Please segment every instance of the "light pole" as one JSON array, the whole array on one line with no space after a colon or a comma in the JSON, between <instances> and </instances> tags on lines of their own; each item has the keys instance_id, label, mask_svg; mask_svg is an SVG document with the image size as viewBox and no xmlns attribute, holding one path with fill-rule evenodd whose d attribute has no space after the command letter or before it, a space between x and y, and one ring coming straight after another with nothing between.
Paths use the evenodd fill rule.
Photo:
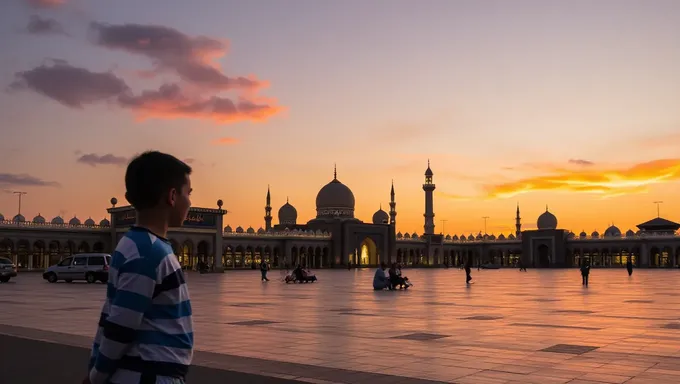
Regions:
<instances>
[{"instance_id":1,"label":"light pole","mask_svg":"<svg viewBox=\"0 0 680 384\"><path fill-rule=\"evenodd\" d=\"M660 204L664 203L662 202L664 201L654 201L653 203L657 205L657 217L660 217Z\"/></svg>"},{"instance_id":2,"label":"light pole","mask_svg":"<svg viewBox=\"0 0 680 384\"><path fill-rule=\"evenodd\" d=\"M27 194L27 192L19 191L13 191L12 193L16 195L18 195L18 213L20 216L21 212L21 206L22 196Z\"/></svg>"},{"instance_id":3,"label":"light pole","mask_svg":"<svg viewBox=\"0 0 680 384\"><path fill-rule=\"evenodd\" d=\"M484 220L484 235L488 234L487 233L487 220L491 217L487 216L485 216L481 218L485 219Z\"/></svg>"}]
</instances>

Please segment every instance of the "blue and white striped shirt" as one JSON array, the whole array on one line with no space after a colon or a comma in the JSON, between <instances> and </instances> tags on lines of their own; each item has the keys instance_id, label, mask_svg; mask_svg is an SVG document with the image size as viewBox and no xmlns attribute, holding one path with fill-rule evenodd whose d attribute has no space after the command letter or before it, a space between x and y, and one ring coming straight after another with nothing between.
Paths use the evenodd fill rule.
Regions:
<instances>
[{"instance_id":1,"label":"blue and white striped shirt","mask_svg":"<svg viewBox=\"0 0 680 384\"><path fill-rule=\"evenodd\" d=\"M193 335L192 312L188 290L182 270L169 242L141 227L132 227L119 242L112 257L108 280L106 300L103 307L89 365L89 377L92 384L116 383L174 383L179 378L184 378L191 363L193 351Z\"/></svg>"}]
</instances>

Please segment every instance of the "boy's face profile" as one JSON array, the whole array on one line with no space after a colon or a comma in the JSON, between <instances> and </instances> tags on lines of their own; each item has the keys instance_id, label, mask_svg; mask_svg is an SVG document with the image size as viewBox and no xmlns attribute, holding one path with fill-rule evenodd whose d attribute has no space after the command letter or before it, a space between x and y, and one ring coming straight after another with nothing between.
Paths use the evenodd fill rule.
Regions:
<instances>
[{"instance_id":1,"label":"boy's face profile","mask_svg":"<svg viewBox=\"0 0 680 384\"><path fill-rule=\"evenodd\" d=\"M175 188L171 189L168 198L169 198L170 212L168 225L171 227L180 227L186 219L191 203L190 197L192 190L190 176L186 174L185 178L185 182L179 190Z\"/></svg>"}]
</instances>

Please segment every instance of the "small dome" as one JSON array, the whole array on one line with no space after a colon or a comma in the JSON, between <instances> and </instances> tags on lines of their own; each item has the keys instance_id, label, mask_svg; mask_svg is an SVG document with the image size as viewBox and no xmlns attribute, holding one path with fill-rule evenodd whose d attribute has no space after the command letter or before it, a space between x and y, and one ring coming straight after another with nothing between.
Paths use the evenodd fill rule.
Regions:
<instances>
[{"instance_id":1,"label":"small dome","mask_svg":"<svg viewBox=\"0 0 680 384\"><path fill-rule=\"evenodd\" d=\"M451 235L447 234L445 237L446 240L452 240L452 239Z\"/></svg>"},{"instance_id":2,"label":"small dome","mask_svg":"<svg viewBox=\"0 0 680 384\"><path fill-rule=\"evenodd\" d=\"M81 224L80 220L75 216L73 218L69 220L69 225L76 226Z\"/></svg>"},{"instance_id":3,"label":"small dome","mask_svg":"<svg viewBox=\"0 0 680 384\"><path fill-rule=\"evenodd\" d=\"M570 231L567 235L567 239L572 239L576 237L574 236L576 236L574 232Z\"/></svg>"},{"instance_id":4,"label":"small dome","mask_svg":"<svg viewBox=\"0 0 680 384\"><path fill-rule=\"evenodd\" d=\"M265 231L261 226L257 231L258 234L264 234L265 232Z\"/></svg>"},{"instance_id":5,"label":"small dome","mask_svg":"<svg viewBox=\"0 0 680 384\"><path fill-rule=\"evenodd\" d=\"M635 232L633 232L630 228L626 233L626 237L633 237L635 236Z\"/></svg>"},{"instance_id":6,"label":"small dome","mask_svg":"<svg viewBox=\"0 0 680 384\"><path fill-rule=\"evenodd\" d=\"M254 228L252 226L248 228L246 232L249 234L254 234L255 232Z\"/></svg>"},{"instance_id":7,"label":"small dome","mask_svg":"<svg viewBox=\"0 0 680 384\"><path fill-rule=\"evenodd\" d=\"M552 214L548 210L546 206L546 211L540 215L537 221L537 226L539 230L553 230L557 228L557 218Z\"/></svg>"},{"instance_id":8,"label":"small dome","mask_svg":"<svg viewBox=\"0 0 680 384\"><path fill-rule=\"evenodd\" d=\"M374 224L388 224L389 222L389 216L386 212L381 209L379 209L379 210L375 212L372 218L373 225Z\"/></svg>"},{"instance_id":9,"label":"small dome","mask_svg":"<svg viewBox=\"0 0 680 384\"><path fill-rule=\"evenodd\" d=\"M279 209L278 214L279 224L284 225L295 225L297 218L297 212L296 208L287 202Z\"/></svg>"},{"instance_id":10,"label":"small dome","mask_svg":"<svg viewBox=\"0 0 680 384\"><path fill-rule=\"evenodd\" d=\"M396 236L398 238L403 238L403 234L400 232L398 232Z\"/></svg>"},{"instance_id":11,"label":"small dome","mask_svg":"<svg viewBox=\"0 0 680 384\"><path fill-rule=\"evenodd\" d=\"M64 223L64 221L59 215L51 220L51 224L56 225L63 225Z\"/></svg>"},{"instance_id":12,"label":"small dome","mask_svg":"<svg viewBox=\"0 0 680 384\"><path fill-rule=\"evenodd\" d=\"M104 219L100 221L99 226L104 227L109 227L110 225L110 221L108 219L104 218Z\"/></svg>"},{"instance_id":13,"label":"small dome","mask_svg":"<svg viewBox=\"0 0 680 384\"><path fill-rule=\"evenodd\" d=\"M244 229L240 226L239 225L236 229L236 233L243 233L244 231Z\"/></svg>"},{"instance_id":14,"label":"small dome","mask_svg":"<svg viewBox=\"0 0 680 384\"><path fill-rule=\"evenodd\" d=\"M494 234L490 234L492 235L488 236L488 239L491 240L496 240L496 238Z\"/></svg>"},{"instance_id":15,"label":"small dome","mask_svg":"<svg viewBox=\"0 0 680 384\"><path fill-rule=\"evenodd\" d=\"M38 224L44 224L46 221L44 217L39 214L33 218L32 222Z\"/></svg>"},{"instance_id":16,"label":"small dome","mask_svg":"<svg viewBox=\"0 0 680 384\"><path fill-rule=\"evenodd\" d=\"M501 234L500 234L498 238L498 240L504 240L506 239L505 235Z\"/></svg>"},{"instance_id":17,"label":"small dome","mask_svg":"<svg viewBox=\"0 0 680 384\"><path fill-rule=\"evenodd\" d=\"M459 238L458 235L453 234L455 235L452 237L452 240L456 241L460 239Z\"/></svg>"},{"instance_id":18,"label":"small dome","mask_svg":"<svg viewBox=\"0 0 680 384\"><path fill-rule=\"evenodd\" d=\"M583 231L579 234L579 238L582 239L588 238L587 237L587 233L584 231Z\"/></svg>"},{"instance_id":19,"label":"small dome","mask_svg":"<svg viewBox=\"0 0 680 384\"><path fill-rule=\"evenodd\" d=\"M621 237L621 232L619 228L613 225L611 226L605 230L604 235L604 237Z\"/></svg>"},{"instance_id":20,"label":"small dome","mask_svg":"<svg viewBox=\"0 0 680 384\"><path fill-rule=\"evenodd\" d=\"M415 231L411 236L412 239L418 239L418 235Z\"/></svg>"},{"instance_id":21,"label":"small dome","mask_svg":"<svg viewBox=\"0 0 680 384\"><path fill-rule=\"evenodd\" d=\"M484 238L484 237L480 231L477 236L476 235L475 240L483 240Z\"/></svg>"},{"instance_id":22,"label":"small dome","mask_svg":"<svg viewBox=\"0 0 680 384\"><path fill-rule=\"evenodd\" d=\"M410 239L411 237L411 236L407 231L404 235L405 240L406 239Z\"/></svg>"},{"instance_id":23,"label":"small dome","mask_svg":"<svg viewBox=\"0 0 680 384\"><path fill-rule=\"evenodd\" d=\"M84 225L89 226L94 226L95 224L94 220L91 217L86 220L85 219Z\"/></svg>"},{"instance_id":24,"label":"small dome","mask_svg":"<svg viewBox=\"0 0 680 384\"><path fill-rule=\"evenodd\" d=\"M475 239L475 238L471 233L467 238L468 241L474 241Z\"/></svg>"},{"instance_id":25,"label":"small dome","mask_svg":"<svg viewBox=\"0 0 680 384\"><path fill-rule=\"evenodd\" d=\"M224 232L227 233L232 233L233 231L231 226L229 225L228 225L224 228Z\"/></svg>"},{"instance_id":26,"label":"small dome","mask_svg":"<svg viewBox=\"0 0 680 384\"><path fill-rule=\"evenodd\" d=\"M24 216L20 214L16 214L18 215L15 215L12 221L15 223L24 222L26 221Z\"/></svg>"},{"instance_id":27,"label":"small dome","mask_svg":"<svg viewBox=\"0 0 680 384\"><path fill-rule=\"evenodd\" d=\"M599 238L599 232L595 231L594 230L591 234L591 237L594 238Z\"/></svg>"},{"instance_id":28,"label":"small dome","mask_svg":"<svg viewBox=\"0 0 680 384\"><path fill-rule=\"evenodd\" d=\"M509 233L508 239L513 240L517 239L516 238L515 235L511 233L510 235Z\"/></svg>"}]
</instances>

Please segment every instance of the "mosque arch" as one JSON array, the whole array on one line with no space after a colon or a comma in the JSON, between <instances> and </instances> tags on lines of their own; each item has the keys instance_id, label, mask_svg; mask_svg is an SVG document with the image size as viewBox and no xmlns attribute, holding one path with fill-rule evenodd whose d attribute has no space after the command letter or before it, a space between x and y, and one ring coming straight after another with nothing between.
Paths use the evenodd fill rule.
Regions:
<instances>
[{"instance_id":1,"label":"mosque arch","mask_svg":"<svg viewBox=\"0 0 680 384\"><path fill-rule=\"evenodd\" d=\"M46 246L44 240L36 240L32 246L32 254L31 259L32 257L31 263L29 264L31 268L38 268L42 269L47 267L46 262L47 264L46 257Z\"/></svg>"},{"instance_id":2,"label":"mosque arch","mask_svg":"<svg viewBox=\"0 0 680 384\"><path fill-rule=\"evenodd\" d=\"M375 242L369 237L365 237L361 242L358 248L358 264L365 266L377 266L380 262L379 257L378 248Z\"/></svg>"},{"instance_id":3,"label":"mosque arch","mask_svg":"<svg viewBox=\"0 0 680 384\"><path fill-rule=\"evenodd\" d=\"M538 266L543 267L550 267L551 259L550 248L545 244L541 244L537 247L538 259Z\"/></svg>"}]
</instances>

